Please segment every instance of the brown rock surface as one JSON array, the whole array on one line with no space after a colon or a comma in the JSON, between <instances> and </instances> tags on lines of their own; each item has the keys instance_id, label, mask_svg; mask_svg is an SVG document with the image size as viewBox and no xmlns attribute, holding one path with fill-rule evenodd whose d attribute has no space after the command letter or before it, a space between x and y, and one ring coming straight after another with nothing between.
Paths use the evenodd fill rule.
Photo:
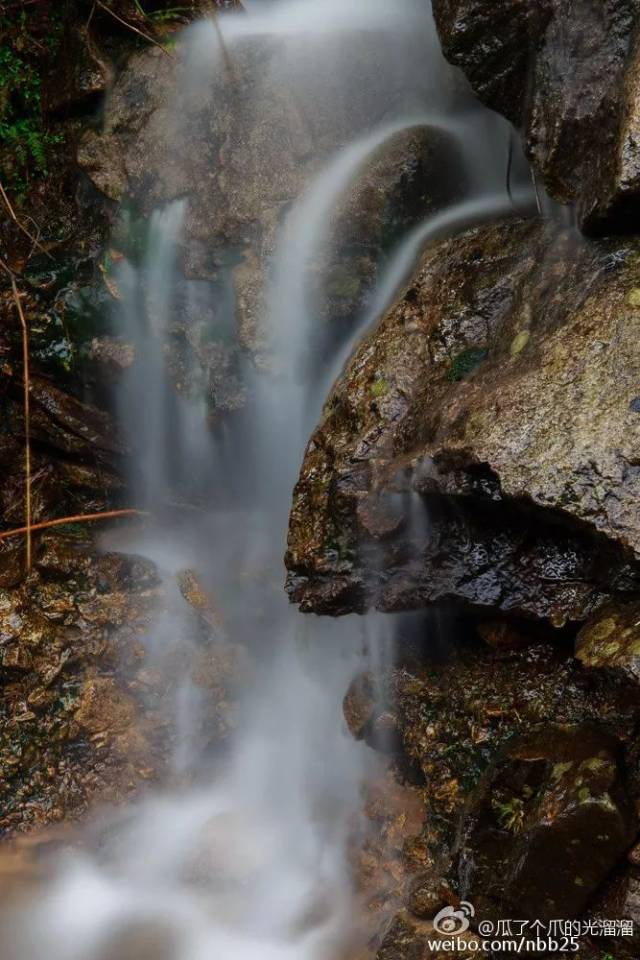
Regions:
<instances>
[{"instance_id":1,"label":"brown rock surface","mask_svg":"<svg viewBox=\"0 0 640 960\"><path fill-rule=\"evenodd\" d=\"M637 453L640 366L634 289L639 280L637 242L587 244L533 222L511 222L478 229L428 248L408 290L360 346L326 403L323 420L310 441L294 496L287 559L290 595L306 610L344 612L374 604L385 610L410 609L447 597L549 619L557 624L585 617L609 597L638 589L640 546Z\"/></svg>"}]
</instances>

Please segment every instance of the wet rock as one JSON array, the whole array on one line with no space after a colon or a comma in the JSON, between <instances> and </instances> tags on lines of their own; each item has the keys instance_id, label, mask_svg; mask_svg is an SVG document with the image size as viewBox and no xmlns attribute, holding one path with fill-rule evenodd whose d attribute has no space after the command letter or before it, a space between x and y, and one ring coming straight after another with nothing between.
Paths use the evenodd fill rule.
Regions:
<instances>
[{"instance_id":1,"label":"wet rock","mask_svg":"<svg viewBox=\"0 0 640 960\"><path fill-rule=\"evenodd\" d=\"M79 691L78 706L74 715L80 727L91 734L99 733L109 730L119 733L133 722L135 715L135 707L132 700L121 691L112 678L95 678L87 681Z\"/></svg>"},{"instance_id":2,"label":"wet rock","mask_svg":"<svg viewBox=\"0 0 640 960\"><path fill-rule=\"evenodd\" d=\"M445 905L454 903L456 898L448 883L430 875L420 875L412 882L408 900L408 909L416 917L427 920L432 920Z\"/></svg>"},{"instance_id":3,"label":"wet rock","mask_svg":"<svg viewBox=\"0 0 640 960\"><path fill-rule=\"evenodd\" d=\"M140 641L153 626L155 614L163 595L154 565L141 558L93 552L89 543L50 534L44 538L37 566L17 588L0 590L0 659L2 678L0 701L0 764L7 773L0 788L0 832L6 837L65 818L76 819L98 800L120 802L133 793L151 770L160 769L166 761L166 727L162 715L162 692L170 687L160 678L138 696L136 678L145 665L146 653Z\"/></svg>"},{"instance_id":4,"label":"wet rock","mask_svg":"<svg viewBox=\"0 0 640 960\"><path fill-rule=\"evenodd\" d=\"M222 621L210 596L203 586L196 572L191 569L187 569L178 573L176 578L180 592L187 603L196 611L203 622L216 636L222 632Z\"/></svg>"},{"instance_id":5,"label":"wet rock","mask_svg":"<svg viewBox=\"0 0 640 960\"><path fill-rule=\"evenodd\" d=\"M507 620L492 620L483 622L478 625L478 633L482 640L494 649L517 649L525 646L533 640L523 629L519 629L514 624Z\"/></svg>"},{"instance_id":6,"label":"wet rock","mask_svg":"<svg viewBox=\"0 0 640 960\"><path fill-rule=\"evenodd\" d=\"M34 405L31 422L34 438L43 440L66 453L79 453L96 448L101 451L119 454L124 453L124 446L112 419L106 412L80 401L59 389L50 381L35 376L31 381L31 394Z\"/></svg>"},{"instance_id":7,"label":"wet rock","mask_svg":"<svg viewBox=\"0 0 640 960\"><path fill-rule=\"evenodd\" d=\"M377 693L373 676L368 673L357 676L351 684L343 702L343 712L349 731L356 740L363 739L373 717L377 698Z\"/></svg>"},{"instance_id":8,"label":"wet rock","mask_svg":"<svg viewBox=\"0 0 640 960\"><path fill-rule=\"evenodd\" d=\"M584 0L576 4L558 0L510 0L507 9L475 0L434 0L434 13L446 56L466 73L473 87L483 101L506 116L524 131L528 151L550 194L563 203L576 203L581 221L590 231L630 231L637 216L640 185L640 161L637 132L640 115L638 46L636 42L638 11L632 0L605 0L597 5Z\"/></svg>"},{"instance_id":9,"label":"wet rock","mask_svg":"<svg viewBox=\"0 0 640 960\"><path fill-rule=\"evenodd\" d=\"M637 819L625 787L615 742L598 731L583 727L563 728L554 726L528 732L508 743L482 784L478 797L468 810L459 870L466 880L469 897L482 914L547 920L559 917L570 918L579 916L589 899L627 849L637 833Z\"/></svg>"},{"instance_id":10,"label":"wet rock","mask_svg":"<svg viewBox=\"0 0 640 960\"><path fill-rule=\"evenodd\" d=\"M386 118L402 89L381 92L376 72L376 35L352 36L347 50L337 39L332 54L340 64L341 90L326 75L324 50L309 39L305 45L304 82L300 82L299 55L280 37L247 38L233 43L233 71L243 82L230 82L223 58L210 58L209 76L191 90L181 68L152 47L134 55L108 95L103 131L87 131L79 146L78 161L98 189L115 201L127 197L145 218L156 207L179 197L188 198L184 235L184 270L191 281L232 286L233 330L222 333L219 322L213 342L232 367L228 353L249 350L258 364L273 363L272 347L263 324L267 281L280 229L286 230L290 208L335 151ZM307 264L311 277L328 273L328 283L319 291L324 315L335 321L333 336L367 298L380 249L387 250L399 234L461 189L463 182L456 141L439 129L423 127L391 132L359 169L337 211L320 262ZM175 101L179 103L180 128L174 136ZM358 97L344 98L344 87L362 92ZM443 185L426 192L424 182ZM237 403L244 403L240 390L233 391ZM208 363L197 357L206 373ZM210 99L215 88L215 110Z\"/></svg>"},{"instance_id":11,"label":"wet rock","mask_svg":"<svg viewBox=\"0 0 640 960\"><path fill-rule=\"evenodd\" d=\"M120 470L125 448L113 418L104 410L61 388L58 384L36 372L37 366L31 374L31 485L32 517L36 522L66 515L105 511L118 506L119 495L124 486ZM3 483L0 492L0 513L6 527L21 527L24 523L24 419L21 376L16 374L2 383L2 402L5 413L0 429L0 467L3 473ZM17 582L10 571L23 545L9 541L0 547L0 566L8 565L5 574L7 585Z\"/></svg>"},{"instance_id":12,"label":"wet rock","mask_svg":"<svg viewBox=\"0 0 640 960\"><path fill-rule=\"evenodd\" d=\"M365 938L371 947L366 956L371 956L380 945L396 913L404 908L418 876L423 883L436 883L432 862L428 859L422 840L426 814L424 799L419 788L401 782L390 769L375 780L367 782L363 808L367 826L352 863L358 895L363 907L363 916L366 920Z\"/></svg>"},{"instance_id":13,"label":"wet rock","mask_svg":"<svg viewBox=\"0 0 640 960\"><path fill-rule=\"evenodd\" d=\"M104 336L92 339L89 354L89 360L99 368L100 374L105 382L111 382L116 381L123 371L129 369L135 361L135 346L118 338Z\"/></svg>"},{"instance_id":14,"label":"wet rock","mask_svg":"<svg viewBox=\"0 0 640 960\"><path fill-rule=\"evenodd\" d=\"M638 254L635 241L577 245L573 235L556 234L535 223L513 222L477 229L428 249L408 290L359 348L326 403L323 419L308 445L292 508L287 558L289 595L305 610L339 613L375 605L384 610L413 609L446 597L562 623L583 619L609 598L639 589L640 530L637 511L636 424L628 404L637 391L640 368L635 342L636 310L628 304L629 290L634 288Z\"/></svg>"},{"instance_id":15,"label":"wet rock","mask_svg":"<svg viewBox=\"0 0 640 960\"><path fill-rule=\"evenodd\" d=\"M565 741L567 752L571 744L595 742L591 733L594 728L615 752L617 781L629 780L619 797L628 790L637 805L639 793L635 776L630 776L637 765L634 738L639 706L628 699L619 704L612 696L605 677L586 673L577 662L550 645L538 643L521 649L493 649L471 642L472 626L458 630L460 647L452 649L446 662L424 662L424 650L419 660L401 663L381 677L381 695L365 732L367 742L377 750L382 749L373 735L380 712L393 717L396 734L392 756L399 772L422 790L426 821L423 840L429 872L436 882L446 877L456 890L459 879L454 856L460 832L474 822L470 812L478 804L479 785L493 783L491 770L528 731L541 731L540 750ZM503 831L506 838L519 836L520 817L525 815L524 797L509 806L509 797L493 815L519 829ZM557 855L569 855L572 845L558 842ZM425 650L429 647L429 630L425 622ZM576 731L573 740L563 731ZM631 823L635 815L631 809L627 822ZM495 868L496 878L502 877L502 870Z\"/></svg>"},{"instance_id":16,"label":"wet rock","mask_svg":"<svg viewBox=\"0 0 640 960\"><path fill-rule=\"evenodd\" d=\"M471 960L475 957L483 959L488 955L481 950L480 938L472 931L465 931L460 934L463 949L450 951L444 950L430 949L429 942L443 939L442 935L435 931L433 925L411 917L401 912L394 921L376 955L376 960L447 960L458 956L462 960Z\"/></svg>"},{"instance_id":17,"label":"wet rock","mask_svg":"<svg viewBox=\"0 0 640 960\"><path fill-rule=\"evenodd\" d=\"M606 606L585 624L578 635L576 643L576 656L586 667L602 669L629 681L635 686L640 680L640 603Z\"/></svg>"},{"instance_id":18,"label":"wet rock","mask_svg":"<svg viewBox=\"0 0 640 960\"><path fill-rule=\"evenodd\" d=\"M595 930L599 928L602 934L600 945L616 952L613 955L621 960L632 960L637 956L640 949L640 871L635 867L620 870L606 883L589 910L589 921L594 923ZM611 922L625 925L626 934L622 936L612 928Z\"/></svg>"}]
</instances>

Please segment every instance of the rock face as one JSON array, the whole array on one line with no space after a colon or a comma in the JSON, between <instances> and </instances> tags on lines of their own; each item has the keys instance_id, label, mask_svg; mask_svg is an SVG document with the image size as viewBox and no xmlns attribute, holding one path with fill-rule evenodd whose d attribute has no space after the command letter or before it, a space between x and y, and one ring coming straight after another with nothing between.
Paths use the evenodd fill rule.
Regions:
<instances>
[{"instance_id":1,"label":"rock face","mask_svg":"<svg viewBox=\"0 0 640 960\"><path fill-rule=\"evenodd\" d=\"M338 613L374 604L385 610L411 609L446 597L550 619L556 624L584 618L611 596L639 589L640 528L636 506L640 487L637 459L640 359L636 346L638 246L635 242L587 244L533 222L511 222L474 230L428 249L409 288L358 350L325 404L324 419L311 439L294 496L287 557L290 596L305 609Z\"/></svg>"},{"instance_id":2,"label":"rock face","mask_svg":"<svg viewBox=\"0 0 640 960\"><path fill-rule=\"evenodd\" d=\"M103 131L86 131L77 158L97 188L113 200L124 201L146 219L152 210L178 198L188 198L183 240L185 273L191 280L212 286L212 301L221 300L220 285L230 288L234 316L229 332L216 320L210 325L208 349L228 350L231 342L250 352L259 363L265 361L269 347L263 325L267 277L278 234L291 205L339 148L351 142L378 120L382 129L396 91L381 95L372 38L354 41L348 55L338 45L334 53L348 74L340 81L363 94L353 98L336 95L321 66L322 52L312 48L296 53L279 38L246 38L232 43L229 61L206 54L211 66L203 68L201 46L218 44L213 26L201 24L186 45L186 67L178 67L157 49L148 49L133 56L115 83L107 101ZM377 256L399 234L462 187L455 140L440 131L415 128L403 132L392 126L353 173L353 181L334 218L322 264L308 264L312 277L321 272L328 279L320 294L328 318L345 322L364 299L375 273ZM185 349L205 371L215 363L197 351L187 333ZM439 190L427 192L425 183L440 182ZM309 58L303 74L297 59ZM450 171L443 184L442 169Z\"/></svg>"},{"instance_id":3,"label":"rock face","mask_svg":"<svg viewBox=\"0 0 640 960\"><path fill-rule=\"evenodd\" d=\"M466 882L468 896L485 915L505 916L547 920L559 917L579 917L589 899L631 844L637 831L637 819L625 787L613 742L584 728L551 728L534 730L508 743L468 811L459 869Z\"/></svg>"},{"instance_id":4,"label":"rock face","mask_svg":"<svg viewBox=\"0 0 640 960\"><path fill-rule=\"evenodd\" d=\"M46 535L40 542L35 568L17 589L0 591L0 762L5 773L0 791L0 838L64 819L77 819L95 802L124 802L148 779L166 775L171 745L173 709L177 678L190 677L195 692L202 695L201 728L193 732L204 751L225 737L231 728L235 682L245 663L243 648L218 642L219 625L211 627L208 610L182 610L180 634L159 656L152 656L145 642L167 604L167 591L153 563L140 557L97 552L79 537Z\"/></svg>"},{"instance_id":5,"label":"rock face","mask_svg":"<svg viewBox=\"0 0 640 960\"><path fill-rule=\"evenodd\" d=\"M463 70L481 99L522 129L528 151L550 194L558 201L577 204L579 219L589 231L630 231L637 219L640 194L640 157L638 139L640 116L640 63L637 36L639 20L637 6L632 0L605 0L596 4L586 0L510 0L506 3L488 4L482 0L433 0L434 14L446 56Z\"/></svg>"},{"instance_id":6,"label":"rock face","mask_svg":"<svg viewBox=\"0 0 640 960\"><path fill-rule=\"evenodd\" d=\"M397 666L385 670L375 681L368 675L356 680L345 702L346 719L355 736L364 736L373 748L388 754L391 731L395 769L423 800L423 821L420 833L406 836L402 846L403 882L395 897L395 918L382 942L378 957L429 957L427 946L435 916L446 903L459 908L461 900L470 900L475 908L472 930L483 920L571 918L581 914L587 902L633 844L638 828L639 791L635 738L638 710L637 699L615 704L605 675L586 670L553 642L550 627L525 649L493 649L478 642L486 621L460 620L446 631L447 659L437 658L437 619L422 615L408 618L402 627ZM631 906L616 885L616 903L609 903L611 918L622 917ZM580 945L588 957L590 946L585 938ZM606 916L607 907L599 905L598 914Z\"/></svg>"}]
</instances>

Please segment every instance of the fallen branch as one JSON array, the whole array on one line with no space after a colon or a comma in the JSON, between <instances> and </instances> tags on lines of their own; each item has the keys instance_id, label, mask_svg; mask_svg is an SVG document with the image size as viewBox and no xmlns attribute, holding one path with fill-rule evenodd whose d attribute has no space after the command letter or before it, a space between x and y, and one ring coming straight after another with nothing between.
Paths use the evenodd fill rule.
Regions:
<instances>
[{"instance_id":1,"label":"fallen branch","mask_svg":"<svg viewBox=\"0 0 640 960\"><path fill-rule=\"evenodd\" d=\"M97 6L112 16L117 21L144 39L157 47L170 59L175 59L169 51L160 43L152 37L122 18L100 0L95 0Z\"/></svg>"},{"instance_id":2,"label":"fallen branch","mask_svg":"<svg viewBox=\"0 0 640 960\"><path fill-rule=\"evenodd\" d=\"M30 388L29 365L29 344L28 329L15 278L11 275L11 282L13 297L21 324L22 340L24 415L25 443L25 500L26 566L27 572L31 571L32 561L32 543L31 530L32 526L31 473L30 415Z\"/></svg>"},{"instance_id":3,"label":"fallen branch","mask_svg":"<svg viewBox=\"0 0 640 960\"><path fill-rule=\"evenodd\" d=\"M39 241L22 223L17 216L8 196L1 182L0 183L0 194L8 211L11 218L24 235L28 237L34 247L36 247L50 259L54 261L54 257L41 245Z\"/></svg>"},{"instance_id":4,"label":"fallen branch","mask_svg":"<svg viewBox=\"0 0 640 960\"><path fill-rule=\"evenodd\" d=\"M92 514L84 514L65 517L33 524L28 527L24 527L2 532L0 532L0 541L16 536L21 535L29 531L33 532L53 527L74 523L92 522L107 519L133 515L144 516L148 515L147 512L135 509L124 509Z\"/></svg>"}]
</instances>

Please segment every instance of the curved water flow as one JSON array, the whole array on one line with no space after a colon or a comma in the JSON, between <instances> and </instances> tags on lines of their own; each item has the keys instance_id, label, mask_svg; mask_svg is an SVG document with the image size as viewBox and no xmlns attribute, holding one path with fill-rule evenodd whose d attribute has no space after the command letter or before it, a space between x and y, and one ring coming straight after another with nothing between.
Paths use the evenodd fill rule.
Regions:
<instances>
[{"instance_id":1,"label":"curved water flow","mask_svg":"<svg viewBox=\"0 0 640 960\"><path fill-rule=\"evenodd\" d=\"M399 247L381 276L373 297L347 344L337 356L327 375L322 382L319 396L324 397L347 364L356 344L392 304L394 300L410 277L420 255L433 243L473 227L504 217L535 213L535 197L531 189L521 189L509 195L505 192L495 195L469 199L427 220L416 228ZM314 413L319 415L318 398L315 398Z\"/></svg>"}]
</instances>

